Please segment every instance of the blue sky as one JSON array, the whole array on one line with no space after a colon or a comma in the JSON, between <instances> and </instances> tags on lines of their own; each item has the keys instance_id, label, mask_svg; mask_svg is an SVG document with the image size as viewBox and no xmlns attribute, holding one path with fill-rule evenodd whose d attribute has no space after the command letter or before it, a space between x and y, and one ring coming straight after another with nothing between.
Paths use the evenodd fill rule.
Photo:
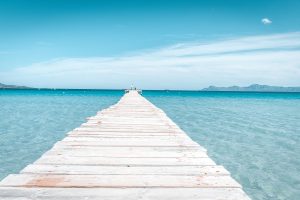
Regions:
<instances>
[{"instance_id":1,"label":"blue sky","mask_svg":"<svg viewBox=\"0 0 300 200\"><path fill-rule=\"evenodd\" d=\"M91 0L87 1L79 0L2 0L0 6L0 82L11 84L20 84L38 87L79 88L125 88L132 83L142 88L163 89L197 89L211 85L245 85L253 83L294 86L300 85L300 65L297 59L300 55L300 0L221 0L199 1L186 0L182 1L156 0L116 1L112 0L102 1Z\"/></svg>"}]
</instances>

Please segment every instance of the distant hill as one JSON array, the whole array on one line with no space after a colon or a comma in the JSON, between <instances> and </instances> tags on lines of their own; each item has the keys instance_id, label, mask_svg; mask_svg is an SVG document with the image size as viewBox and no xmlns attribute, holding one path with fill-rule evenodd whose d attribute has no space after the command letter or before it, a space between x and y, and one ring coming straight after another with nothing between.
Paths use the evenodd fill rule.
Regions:
<instances>
[{"instance_id":1,"label":"distant hill","mask_svg":"<svg viewBox=\"0 0 300 200\"><path fill-rule=\"evenodd\" d=\"M0 89L32 89L29 87L23 86L9 85L4 84L0 83Z\"/></svg>"},{"instance_id":2,"label":"distant hill","mask_svg":"<svg viewBox=\"0 0 300 200\"><path fill-rule=\"evenodd\" d=\"M226 87L222 87L210 86L207 88L202 89L202 91L239 91L244 92L242 91L249 92L300 92L300 87L289 87L273 86L265 85L253 84L251 85L246 87L234 86Z\"/></svg>"}]
</instances>

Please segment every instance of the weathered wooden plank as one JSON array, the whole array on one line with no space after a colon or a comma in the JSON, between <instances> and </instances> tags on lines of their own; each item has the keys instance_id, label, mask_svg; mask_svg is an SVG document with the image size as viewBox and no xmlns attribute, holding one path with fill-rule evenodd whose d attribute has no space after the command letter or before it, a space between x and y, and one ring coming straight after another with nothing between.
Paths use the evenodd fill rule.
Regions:
<instances>
[{"instance_id":1,"label":"weathered wooden plank","mask_svg":"<svg viewBox=\"0 0 300 200\"><path fill-rule=\"evenodd\" d=\"M175 130L169 129L167 128L158 130L152 129L147 129L129 128L117 128L119 127L112 128L88 127L80 127L73 130L76 131L83 131L88 132L86 131L97 132L120 132L129 134L136 133L156 133L160 134L164 133L175 134L184 134L183 132L179 130Z\"/></svg>"},{"instance_id":2,"label":"weathered wooden plank","mask_svg":"<svg viewBox=\"0 0 300 200\"><path fill-rule=\"evenodd\" d=\"M130 125L131 124L126 125L108 124L110 125L100 123L96 124L97 123L85 123L87 124L83 124L79 127L84 128L88 128L93 129L91 128L97 129L101 128L106 129L110 129L115 130L113 129L124 130L122 129L126 130L130 129L131 130L139 130L144 131L151 130L149 131L157 130L155 131L171 130L178 129L174 126L170 125L150 125L152 124L146 125L140 125L136 124Z\"/></svg>"},{"instance_id":3,"label":"weathered wooden plank","mask_svg":"<svg viewBox=\"0 0 300 200\"><path fill-rule=\"evenodd\" d=\"M121 157L128 158L132 158L136 157L137 158L142 157L156 158L158 157L163 158L170 157L168 158L174 157L172 158L185 157L195 158L198 157L208 157L207 153L204 151L186 151L182 152L172 151L141 151L135 148L135 149L126 150L120 151L119 148L112 148L108 150L99 149L95 148L67 148L65 149L52 149L45 153L43 154L46 155L55 155L76 156L83 156L88 157L92 156L107 157L112 157L116 158Z\"/></svg>"},{"instance_id":4,"label":"weathered wooden plank","mask_svg":"<svg viewBox=\"0 0 300 200\"><path fill-rule=\"evenodd\" d=\"M145 132L135 131L127 131L109 130L104 130L96 129L98 130L86 129L77 129L70 132L68 134L78 135L82 134L97 135L111 135L136 136L184 136L184 134L180 132L173 132L169 131L169 132L164 131L158 132L151 132L143 131Z\"/></svg>"},{"instance_id":5,"label":"weathered wooden plank","mask_svg":"<svg viewBox=\"0 0 300 200\"><path fill-rule=\"evenodd\" d=\"M6 187L4 188L0 188L1 200L71 200L136 200L140 199L151 200L173 200L177 199L184 200L194 200L198 199L205 200L250 200L244 192L239 188L12 188Z\"/></svg>"},{"instance_id":6,"label":"weathered wooden plank","mask_svg":"<svg viewBox=\"0 0 300 200\"><path fill-rule=\"evenodd\" d=\"M70 133L68 135L69 138L77 138L81 137L90 138L109 138L116 139L118 138L123 139L127 138L132 139L149 139L158 140L156 139L166 140L170 139L171 140L175 138L176 139L181 139L185 140L186 139L191 140L187 136L182 134L174 135L169 135L171 134L165 135L151 135L153 134L148 135L144 134L145 135L135 135L121 134L121 135L117 133L113 134L92 134L88 132L87 133L83 132L78 133L74 132Z\"/></svg>"},{"instance_id":7,"label":"weathered wooden plank","mask_svg":"<svg viewBox=\"0 0 300 200\"><path fill-rule=\"evenodd\" d=\"M87 120L89 122L95 122L112 123L131 124L152 124L156 123L165 124L169 124L176 125L174 122L168 119L159 118L155 117L149 117L145 118L135 117L127 117L129 116L123 117L113 117L102 115L98 115L100 116L88 117Z\"/></svg>"},{"instance_id":8,"label":"weathered wooden plank","mask_svg":"<svg viewBox=\"0 0 300 200\"><path fill-rule=\"evenodd\" d=\"M100 150L104 152L115 151L131 151L155 152L193 152L206 151L205 149L199 146L197 147L192 146L178 147L180 146L166 147L161 146L159 147L149 147L151 146L145 147L136 146L132 147L117 146L113 147L101 146L74 146L56 145L58 146L54 146L52 149L56 150L67 149L76 150L74 149L88 150L86 149L95 150Z\"/></svg>"},{"instance_id":9,"label":"weathered wooden plank","mask_svg":"<svg viewBox=\"0 0 300 200\"><path fill-rule=\"evenodd\" d=\"M140 166L133 167L121 166L107 166L73 165L47 165L33 164L29 165L22 170L21 173L42 174L65 174L69 175L73 174L77 174L86 175L84 174L93 175L93 174L100 175L160 175L178 175L193 176L200 175L198 176L211 175L229 175L229 173L224 167L220 166L184 166L178 167L164 166L138 167Z\"/></svg>"},{"instance_id":10,"label":"weathered wooden plank","mask_svg":"<svg viewBox=\"0 0 300 200\"><path fill-rule=\"evenodd\" d=\"M146 147L153 148L179 148L181 147L189 149L189 148L193 149L192 148L198 149L202 151L206 151L205 150L193 145L163 145L157 146L157 144L139 145L127 145L129 144L124 145L120 144L114 145L107 144L109 145L95 144L91 143L93 142L85 142L80 143L76 142L58 142L52 147L55 148L75 148L79 147L86 148L100 148L104 147L121 148L125 147L134 148L142 148Z\"/></svg>"},{"instance_id":11,"label":"weathered wooden plank","mask_svg":"<svg viewBox=\"0 0 300 200\"><path fill-rule=\"evenodd\" d=\"M174 187L185 188L208 188L206 187L215 188L240 188L241 186L233 179L229 176L226 175L222 176L211 176L207 175L203 176L165 175L53 175L49 174L45 175L33 174L12 174L5 178L0 184L1 186L12 187L10 186L19 187L72 187L91 188L95 187L100 188L113 188L117 187L136 188L142 187L165 188L165 187L170 188Z\"/></svg>"},{"instance_id":12,"label":"weathered wooden plank","mask_svg":"<svg viewBox=\"0 0 300 200\"><path fill-rule=\"evenodd\" d=\"M99 157L95 156L83 157L73 156L57 155L53 156L49 155L44 155L35 162L37 164L57 164L80 165L114 165L137 166L153 166L157 165L162 166L193 166L198 165L202 166L211 165L216 165L210 158L191 158L187 157L169 158L149 158L145 157L139 158L129 158L123 157L119 158L107 157Z\"/></svg>"},{"instance_id":13,"label":"weathered wooden plank","mask_svg":"<svg viewBox=\"0 0 300 200\"><path fill-rule=\"evenodd\" d=\"M170 132L174 133L176 130L169 127L162 128L156 129L152 127L146 127L142 128L136 127L123 127L119 126L111 127L102 126L104 127L98 126L85 126L83 125L76 129L76 130L81 129L91 130L98 131L99 129L102 131L111 131L128 132L149 132L147 133L156 132Z\"/></svg>"},{"instance_id":14,"label":"weathered wooden plank","mask_svg":"<svg viewBox=\"0 0 300 200\"><path fill-rule=\"evenodd\" d=\"M172 143L176 142L177 143L188 142L192 144L198 144L189 138L181 136L176 136L160 137L152 138L154 137L142 138L137 138L133 137L129 138L106 138L98 137L98 138L86 136L87 137L77 137L73 135L73 137L67 137L62 140L63 141L87 141L92 142L90 141L98 142L102 142L104 143L109 142L107 143L114 142L122 142L126 141L133 142L138 142L142 143L147 142L168 142Z\"/></svg>"},{"instance_id":15,"label":"weathered wooden plank","mask_svg":"<svg viewBox=\"0 0 300 200\"><path fill-rule=\"evenodd\" d=\"M148 140L150 141L143 140L137 141L139 140L131 140L130 138L124 139L118 139L114 140L110 139L94 140L90 140L77 138L77 139L68 138L56 143L55 145L67 145L74 146L78 145L85 146L199 146L194 142L181 140L183 141L175 141L169 140L171 141L157 140Z\"/></svg>"}]
</instances>

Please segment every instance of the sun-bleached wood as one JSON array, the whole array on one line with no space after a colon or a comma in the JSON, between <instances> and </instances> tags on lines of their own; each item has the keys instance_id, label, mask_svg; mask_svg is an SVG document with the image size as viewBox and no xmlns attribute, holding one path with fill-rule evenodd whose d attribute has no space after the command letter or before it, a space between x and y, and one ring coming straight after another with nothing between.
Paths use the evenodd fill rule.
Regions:
<instances>
[{"instance_id":1,"label":"sun-bleached wood","mask_svg":"<svg viewBox=\"0 0 300 200\"><path fill-rule=\"evenodd\" d=\"M207 154L206 150L186 135L163 111L152 104L135 91L128 91L117 104L98 112L96 116L90 117L79 127L68 133L64 139L56 143L53 148L46 152L37 160L23 169L19 174L11 174L0 182L0 199L7 200L19 199L28 200L55 199L59 200L66 199L92 199L119 200L123 199L132 200L145 199L152 200L156 199L165 200L173 199L190 200L202 199L235 200L249 200L249 198L243 191L240 184L235 181L224 167L217 165Z\"/></svg>"}]
</instances>

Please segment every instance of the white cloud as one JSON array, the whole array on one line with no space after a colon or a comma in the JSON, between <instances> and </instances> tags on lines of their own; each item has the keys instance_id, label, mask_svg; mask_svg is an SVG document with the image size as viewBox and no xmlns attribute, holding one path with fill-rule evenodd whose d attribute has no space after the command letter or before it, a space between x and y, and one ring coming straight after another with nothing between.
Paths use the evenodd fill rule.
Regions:
<instances>
[{"instance_id":1,"label":"white cloud","mask_svg":"<svg viewBox=\"0 0 300 200\"><path fill-rule=\"evenodd\" d=\"M211 85L246 85L254 83L259 83L275 85L300 85L300 37L300 33L292 33L262 36L245 37L209 43L185 43L150 51L146 51L139 54L114 57L72 58L62 58L34 64L9 71L0 73L0 80L3 82L40 87L88 88L126 88L132 83L144 89L198 89Z\"/></svg>"},{"instance_id":2,"label":"white cloud","mask_svg":"<svg viewBox=\"0 0 300 200\"><path fill-rule=\"evenodd\" d=\"M261 21L263 24L268 25L272 23L272 21L271 20L267 18L263 18Z\"/></svg>"}]
</instances>

